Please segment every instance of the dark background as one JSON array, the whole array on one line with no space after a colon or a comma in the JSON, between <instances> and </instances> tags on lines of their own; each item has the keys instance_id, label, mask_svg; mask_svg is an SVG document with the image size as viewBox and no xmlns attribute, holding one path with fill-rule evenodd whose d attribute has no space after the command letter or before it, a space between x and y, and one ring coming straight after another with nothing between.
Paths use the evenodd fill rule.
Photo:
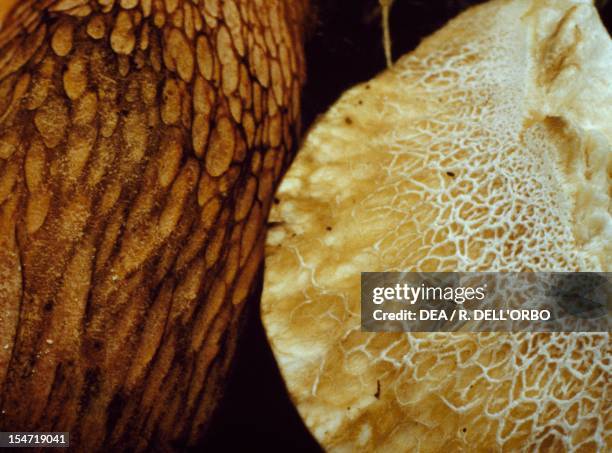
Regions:
<instances>
[{"instance_id":1,"label":"dark background","mask_svg":"<svg viewBox=\"0 0 612 453\"><path fill-rule=\"evenodd\" d=\"M228 380L225 395L214 417L203 445L195 451L218 452L252 451L281 452L318 452L322 450L306 429L290 401L267 341L259 316L259 296L261 287L248 303L252 308L246 313L244 330L241 337L233 370ZM339 97L343 91L355 84L370 79L386 67L382 43L381 18L377 0L317 0L315 5L306 48L308 79L303 96L303 118L304 130ZM469 6L481 2L476 0L395 0L390 17L390 22L394 59L414 49L422 39L441 27L450 19ZM609 32L612 24L612 2L599 1L600 12Z\"/></svg>"}]
</instances>

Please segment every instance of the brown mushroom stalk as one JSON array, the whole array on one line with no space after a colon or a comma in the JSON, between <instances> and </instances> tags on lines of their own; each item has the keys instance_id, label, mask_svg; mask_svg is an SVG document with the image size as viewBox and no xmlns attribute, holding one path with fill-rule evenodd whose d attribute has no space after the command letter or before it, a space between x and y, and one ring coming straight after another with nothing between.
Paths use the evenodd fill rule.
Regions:
<instances>
[{"instance_id":1,"label":"brown mushroom stalk","mask_svg":"<svg viewBox=\"0 0 612 453\"><path fill-rule=\"evenodd\" d=\"M26 0L15 5L0 32L0 431L70 431L72 445L79 451L139 450L193 444L201 437L217 401L235 348L240 318L262 260L265 223L275 186L292 155L299 132L300 92L304 77L302 30L307 5L302 1L74 0Z\"/></svg>"}]
</instances>

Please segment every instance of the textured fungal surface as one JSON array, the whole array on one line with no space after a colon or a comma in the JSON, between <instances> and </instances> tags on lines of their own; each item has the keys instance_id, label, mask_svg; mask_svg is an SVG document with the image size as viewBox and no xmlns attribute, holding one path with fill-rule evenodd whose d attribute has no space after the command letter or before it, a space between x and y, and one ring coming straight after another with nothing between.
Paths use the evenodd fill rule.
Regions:
<instances>
[{"instance_id":1,"label":"textured fungal surface","mask_svg":"<svg viewBox=\"0 0 612 453\"><path fill-rule=\"evenodd\" d=\"M270 218L277 224L268 234L262 315L266 330L290 392L306 424L325 448L337 451L511 451L519 449L547 451L606 451L612 449L611 348L608 334L408 334L360 332L360 271L612 271L611 175L612 171L612 44L591 3L584 1L495 1L466 11L374 80L348 91L313 128L281 185Z\"/></svg>"},{"instance_id":2,"label":"textured fungal surface","mask_svg":"<svg viewBox=\"0 0 612 453\"><path fill-rule=\"evenodd\" d=\"M291 154L298 132L303 63L301 33L304 4L280 0L48 0L19 2L0 31L0 428L4 431L70 431L72 444L82 450L140 449L196 442L209 418L234 349L240 315L262 259L264 226L274 187Z\"/></svg>"},{"instance_id":3,"label":"textured fungal surface","mask_svg":"<svg viewBox=\"0 0 612 453\"><path fill-rule=\"evenodd\" d=\"M1 26L4 20L5 16L7 16L9 12L17 2L17 0L5 0L2 2L0 2L0 26Z\"/></svg>"}]
</instances>

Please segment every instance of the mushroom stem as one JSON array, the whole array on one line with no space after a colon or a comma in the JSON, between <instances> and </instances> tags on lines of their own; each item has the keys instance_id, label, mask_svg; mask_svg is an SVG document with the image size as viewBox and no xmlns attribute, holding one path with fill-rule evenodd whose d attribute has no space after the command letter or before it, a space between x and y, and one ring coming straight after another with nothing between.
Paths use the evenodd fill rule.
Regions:
<instances>
[{"instance_id":1,"label":"mushroom stem","mask_svg":"<svg viewBox=\"0 0 612 453\"><path fill-rule=\"evenodd\" d=\"M394 0L379 0L382 10L382 14L383 42L386 61L387 67L391 67L393 62L392 59L391 46L392 46L390 34L389 21L389 13Z\"/></svg>"}]
</instances>

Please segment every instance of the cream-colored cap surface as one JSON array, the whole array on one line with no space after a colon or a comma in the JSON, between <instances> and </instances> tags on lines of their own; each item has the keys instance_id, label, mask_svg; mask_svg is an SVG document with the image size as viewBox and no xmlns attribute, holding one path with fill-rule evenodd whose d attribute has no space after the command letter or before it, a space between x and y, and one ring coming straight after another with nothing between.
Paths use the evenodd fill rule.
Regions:
<instances>
[{"instance_id":1,"label":"cream-colored cap surface","mask_svg":"<svg viewBox=\"0 0 612 453\"><path fill-rule=\"evenodd\" d=\"M312 129L281 185L270 220L275 223L268 235L262 319L289 391L307 426L326 449L334 451L507 451L524 448L546 451L602 451L612 449L611 348L608 334L379 334L360 332L360 271L612 271L611 177L612 173L612 42L590 1L494 1L465 11L378 77L346 92Z\"/></svg>"}]
</instances>

